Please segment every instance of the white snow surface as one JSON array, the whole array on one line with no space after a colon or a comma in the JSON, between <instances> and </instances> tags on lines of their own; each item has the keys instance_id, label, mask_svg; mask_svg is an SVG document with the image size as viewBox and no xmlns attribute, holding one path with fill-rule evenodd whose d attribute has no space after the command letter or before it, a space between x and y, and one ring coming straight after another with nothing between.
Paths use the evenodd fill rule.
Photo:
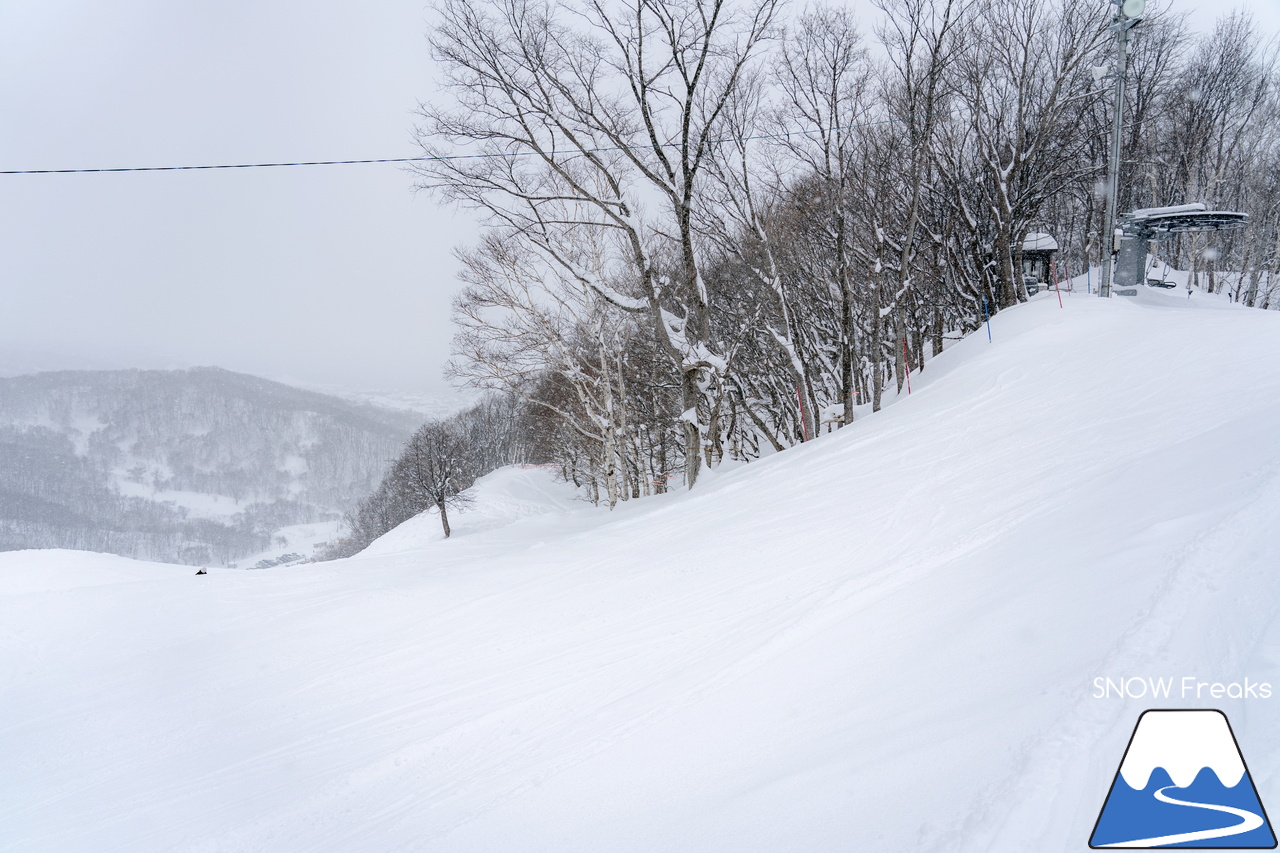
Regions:
<instances>
[{"instance_id":1,"label":"white snow surface","mask_svg":"<svg viewBox=\"0 0 1280 853\"><path fill-rule=\"evenodd\" d=\"M352 560L251 572L162 567L70 552L0 553L0 849L8 851L786 851L1082 851L1144 701L1092 698L1096 676L1172 676L1280 682L1280 314L1143 290L1131 300L1048 293L992 319L993 344L981 332L940 354L886 410L801 447L703 478L695 491L628 503L612 513L571 502L499 525L434 539L435 518L421 518ZM1278 700L1180 702L1228 713L1264 802L1280 802Z\"/></svg>"},{"instance_id":2,"label":"white snow surface","mask_svg":"<svg viewBox=\"0 0 1280 853\"><path fill-rule=\"evenodd\" d=\"M1158 767L1163 767L1169 774L1173 785L1184 788L1190 786L1203 768L1211 768L1223 785L1234 788L1245 774L1245 766L1231 733L1226 717L1220 712L1213 710L1152 710L1145 713L1139 722L1120 768L1126 784L1137 790L1145 789L1151 774Z\"/></svg>"},{"instance_id":3,"label":"white snow surface","mask_svg":"<svg viewBox=\"0 0 1280 853\"><path fill-rule=\"evenodd\" d=\"M38 593L59 592L81 588L159 580L190 574L198 569L193 567L138 561L115 555L83 551L49 549L17 551L0 553L0 603L6 613L14 602L10 597ZM44 612L45 618L57 620L65 617L56 607ZM0 648L5 653L17 651L7 643ZM12 661L11 655L6 654L4 661ZM0 685L0 697L6 696ZM8 710L8 706L0 703L0 708Z\"/></svg>"},{"instance_id":4,"label":"white snow surface","mask_svg":"<svg viewBox=\"0 0 1280 853\"><path fill-rule=\"evenodd\" d=\"M1206 211L1206 204L1198 203L1137 209L1131 212L1131 215L1137 218L1145 218L1157 216L1198 212Z\"/></svg>"}]
</instances>

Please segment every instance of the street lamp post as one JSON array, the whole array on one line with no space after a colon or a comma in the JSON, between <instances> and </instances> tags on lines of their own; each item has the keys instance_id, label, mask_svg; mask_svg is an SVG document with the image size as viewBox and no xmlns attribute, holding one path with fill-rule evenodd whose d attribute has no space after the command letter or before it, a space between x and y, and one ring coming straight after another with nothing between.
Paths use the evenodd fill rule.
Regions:
<instances>
[{"instance_id":1,"label":"street lamp post","mask_svg":"<svg viewBox=\"0 0 1280 853\"><path fill-rule=\"evenodd\" d=\"M1112 289L1112 258L1117 250L1115 234L1117 198L1122 134L1122 121L1130 30L1139 23L1145 8L1145 0L1111 0L1116 7L1115 17L1111 29L1116 32L1116 48L1115 93L1111 150L1108 168L1107 192L1102 245L1104 252L1099 297L1110 298Z\"/></svg>"}]
</instances>

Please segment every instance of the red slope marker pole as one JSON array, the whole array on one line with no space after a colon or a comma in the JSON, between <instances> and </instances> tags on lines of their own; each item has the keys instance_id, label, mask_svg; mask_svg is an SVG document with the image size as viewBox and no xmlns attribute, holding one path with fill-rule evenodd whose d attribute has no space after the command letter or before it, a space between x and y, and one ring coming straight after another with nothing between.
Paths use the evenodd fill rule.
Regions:
<instances>
[{"instance_id":1,"label":"red slope marker pole","mask_svg":"<svg viewBox=\"0 0 1280 853\"><path fill-rule=\"evenodd\" d=\"M906 375L906 382L909 396L911 392L909 357L906 338L903 336L902 341L904 353L904 364Z\"/></svg>"},{"instance_id":2,"label":"red slope marker pole","mask_svg":"<svg viewBox=\"0 0 1280 853\"><path fill-rule=\"evenodd\" d=\"M797 385L796 388L799 411L805 442L810 440L809 432L807 426L807 421L804 414L804 407L801 389L801 385Z\"/></svg>"},{"instance_id":3,"label":"red slope marker pole","mask_svg":"<svg viewBox=\"0 0 1280 853\"><path fill-rule=\"evenodd\" d=\"M1057 294L1059 303L1061 309L1063 306L1058 281L1058 277L1056 271L1056 261L1051 259L1050 264L1055 286L1055 291Z\"/></svg>"}]
</instances>

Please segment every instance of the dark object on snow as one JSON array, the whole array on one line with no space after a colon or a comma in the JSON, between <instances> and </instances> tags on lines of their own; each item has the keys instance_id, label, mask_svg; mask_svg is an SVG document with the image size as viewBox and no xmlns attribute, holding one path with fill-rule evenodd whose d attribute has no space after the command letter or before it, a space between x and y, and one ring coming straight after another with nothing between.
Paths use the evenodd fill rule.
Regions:
<instances>
[{"instance_id":1,"label":"dark object on snow","mask_svg":"<svg viewBox=\"0 0 1280 853\"><path fill-rule=\"evenodd\" d=\"M197 575L206 575L207 573L206 569L202 567L199 570L196 574Z\"/></svg>"},{"instance_id":2,"label":"dark object on snow","mask_svg":"<svg viewBox=\"0 0 1280 853\"><path fill-rule=\"evenodd\" d=\"M1169 289L1176 287L1176 284L1173 282L1156 278L1147 278L1147 285L1150 287L1155 287Z\"/></svg>"}]
</instances>

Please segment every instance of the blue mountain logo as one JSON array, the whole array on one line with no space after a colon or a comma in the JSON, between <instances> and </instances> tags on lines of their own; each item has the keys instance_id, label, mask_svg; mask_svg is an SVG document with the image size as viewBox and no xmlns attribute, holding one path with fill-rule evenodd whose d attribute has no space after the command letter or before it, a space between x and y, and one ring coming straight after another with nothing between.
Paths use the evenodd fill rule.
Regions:
<instances>
[{"instance_id":1,"label":"blue mountain logo","mask_svg":"<svg viewBox=\"0 0 1280 853\"><path fill-rule=\"evenodd\" d=\"M1149 710L1141 714L1091 836L1089 846L1094 849L1217 848L1244 849L1273 849L1278 844L1225 714L1216 710Z\"/></svg>"}]
</instances>

